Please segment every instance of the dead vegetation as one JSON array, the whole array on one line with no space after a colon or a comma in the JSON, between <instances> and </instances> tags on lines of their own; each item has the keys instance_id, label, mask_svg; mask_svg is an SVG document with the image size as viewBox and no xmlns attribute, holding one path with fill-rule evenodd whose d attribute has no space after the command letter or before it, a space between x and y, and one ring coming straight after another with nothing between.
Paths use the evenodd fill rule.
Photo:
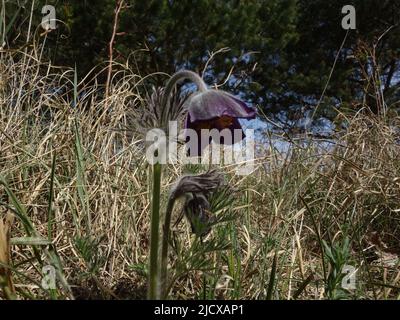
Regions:
<instances>
[{"instance_id":1,"label":"dead vegetation","mask_svg":"<svg viewBox=\"0 0 400 320\"><path fill-rule=\"evenodd\" d=\"M139 299L145 298L149 237L148 165L145 159L140 137L120 129L126 127L130 110L143 106L143 80L125 66L118 65L104 99L104 88L97 86L93 73L93 86L87 86L75 79L73 70L62 70L40 62L40 55L37 51L27 52L1 51L0 108L0 287L0 298ZM236 190L230 211L235 213L236 219L216 226L210 234L227 241L230 245L223 250L205 254L208 265L196 270L180 248L193 248L194 240L189 224L183 220L173 229L174 239L180 244L171 255L171 267L180 271L171 292L171 298L279 299L320 299L324 298L397 299L400 293L399 243L400 233L400 162L399 117L373 116L366 108L355 114L343 116L348 128L338 136L333 147L321 154L311 142L308 146L293 145L289 157L268 145L257 160L258 170L245 178L233 175L232 168L223 168L230 186ZM162 189L165 194L171 183L185 170L184 166L172 165L165 169ZM51 265L57 270L56 289L46 289L42 281L46 276L43 266ZM352 266L356 269L355 287L348 289L342 287L344 266Z\"/></svg>"}]
</instances>

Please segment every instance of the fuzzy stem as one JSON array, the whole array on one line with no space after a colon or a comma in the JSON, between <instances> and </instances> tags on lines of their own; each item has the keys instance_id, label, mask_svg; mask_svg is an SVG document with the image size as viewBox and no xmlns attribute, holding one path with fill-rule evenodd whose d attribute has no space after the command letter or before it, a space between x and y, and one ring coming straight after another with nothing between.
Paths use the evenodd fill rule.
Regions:
<instances>
[{"instance_id":1,"label":"fuzzy stem","mask_svg":"<svg viewBox=\"0 0 400 320\"><path fill-rule=\"evenodd\" d=\"M151 221L150 251L149 281L148 296L149 299L154 300L159 298L159 285L158 270L159 272L158 263L159 235L160 207L161 176L162 168L161 163L157 163L153 165L153 175L152 198Z\"/></svg>"},{"instance_id":2,"label":"fuzzy stem","mask_svg":"<svg viewBox=\"0 0 400 320\"><path fill-rule=\"evenodd\" d=\"M198 91L203 92L208 90L207 86L203 80L199 75L194 72L187 70L183 70L175 73L168 81L166 85L164 93L161 104L162 104L162 114L166 111L172 92L177 84L181 81L185 79L193 81L196 84Z\"/></svg>"},{"instance_id":3,"label":"fuzzy stem","mask_svg":"<svg viewBox=\"0 0 400 320\"><path fill-rule=\"evenodd\" d=\"M168 258L169 236L170 227L172 214L175 201L175 197L171 196L169 200L166 211L164 223L163 228L162 249L161 254L161 273L160 277L162 292L162 298L165 299L168 293L167 288L167 272Z\"/></svg>"},{"instance_id":4,"label":"fuzzy stem","mask_svg":"<svg viewBox=\"0 0 400 320\"><path fill-rule=\"evenodd\" d=\"M175 199L172 195L168 202L163 227L162 249L161 256L161 292L163 299L168 294L167 289L167 273L168 257L169 235L172 213ZM208 90L206 85L202 78L197 74L191 71L187 70L182 70L174 74L168 81L165 88L161 103L162 109L162 117L167 109L169 103L170 97L176 85L181 81L185 79L191 80L196 84L198 91L203 92ZM158 238L158 225L159 221L157 220L157 227L154 231L157 230L157 240ZM152 285L153 278L150 278L150 289ZM153 222L154 211L152 214L152 224ZM157 219L159 218L159 211L157 214ZM156 261L157 256L152 259ZM158 203L158 212L159 210L159 201ZM157 276L154 281L158 280ZM153 235L153 229L152 230L152 237ZM153 205L154 208L154 202Z\"/></svg>"},{"instance_id":5,"label":"fuzzy stem","mask_svg":"<svg viewBox=\"0 0 400 320\"><path fill-rule=\"evenodd\" d=\"M164 107L165 107L169 100L171 94L175 86L181 81L185 79L193 81L196 85L199 91L201 92L208 91L207 86L204 81L199 75L192 71L186 70L181 70L183 71L179 71L172 76L168 81L166 87L164 96L162 102Z\"/></svg>"}]
</instances>

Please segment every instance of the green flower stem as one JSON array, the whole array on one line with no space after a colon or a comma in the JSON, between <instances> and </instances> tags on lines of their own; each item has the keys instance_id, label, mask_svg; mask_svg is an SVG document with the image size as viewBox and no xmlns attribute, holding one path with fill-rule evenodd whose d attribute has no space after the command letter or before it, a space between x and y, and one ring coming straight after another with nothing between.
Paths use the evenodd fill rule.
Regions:
<instances>
[{"instance_id":1,"label":"green flower stem","mask_svg":"<svg viewBox=\"0 0 400 320\"><path fill-rule=\"evenodd\" d=\"M203 92L208 90L207 86L203 80L199 75L194 72L187 70L183 70L175 73L168 81L166 85L163 97L161 103L163 107L162 108L162 117L166 111L169 101L171 95L176 85L181 81L185 79L190 80L196 84L198 91Z\"/></svg>"},{"instance_id":2,"label":"green flower stem","mask_svg":"<svg viewBox=\"0 0 400 320\"><path fill-rule=\"evenodd\" d=\"M162 171L162 167L160 163L153 164L153 178L151 208L151 225L150 248L150 258L149 275L149 279L148 298L154 300L159 298L159 285L158 270L159 272L158 263L159 235L160 207L161 176Z\"/></svg>"},{"instance_id":3,"label":"green flower stem","mask_svg":"<svg viewBox=\"0 0 400 320\"><path fill-rule=\"evenodd\" d=\"M149 299L160 299L160 288L164 296L166 289L167 274L169 231L174 200L169 201L165 218L163 233L162 252L161 275L161 287L159 284L159 269L158 260L159 238L160 208L161 171L162 167L159 163L153 164L153 178L152 199L151 222L150 251L149 283L148 296ZM162 117L167 110L171 94L179 81L186 79L193 81L196 85L198 90L203 92L207 90L207 86L201 77L192 71L184 70L176 73L171 77L167 83L161 103L162 111Z\"/></svg>"},{"instance_id":4,"label":"green flower stem","mask_svg":"<svg viewBox=\"0 0 400 320\"><path fill-rule=\"evenodd\" d=\"M185 79L193 81L196 85L198 90L202 92L207 91L207 86L204 81L199 75L194 72L187 70L181 70L183 71L179 71L172 76L169 80L166 86L165 93L163 97L162 104L165 108L169 100L171 94L176 84L178 84L180 81Z\"/></svg>"},{"instance_id":5,"label":"green flower stem","mask_svg":"<svg viewBox=\"0 0 400 320\"><path fill-rule=\"evenodd\" d=\"M167 208L166 210L164 223L163 228L162 248L161 255L161 273L160 277L162 292L161 292L163 300L167 297L168 293L167 287L168 283L167 274L168 258L169 236L170 227L172 214L175 201L175 197L171 196L168 202Z\"/></svg>"}]
</instances>

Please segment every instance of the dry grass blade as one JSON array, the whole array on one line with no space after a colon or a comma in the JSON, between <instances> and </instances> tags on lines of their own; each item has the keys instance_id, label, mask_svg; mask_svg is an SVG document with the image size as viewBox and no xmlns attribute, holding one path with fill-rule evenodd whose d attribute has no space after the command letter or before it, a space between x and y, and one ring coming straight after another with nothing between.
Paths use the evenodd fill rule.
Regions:
<instances>
[{"instance_id":1,"label":"dry grass blade","mask_svg":"<svg viewBox=\"0 0 400 320\"><path fill-rule=\"evenodd\" d=\"M41 45L31 51L0 51L0 213L9 212L16 218L10 239L10 221L0 218L0 270L2 279L1 298L72 298L85 299L102 298L141 299L145 297L150 222L149 213L149 165L146 161L143 135L148 129L166 125L167 118L180 118L185 108L183 99L173 94L170 103L176 107L167 114L161 110L162 89L147 93L152 75L143 77L131 70L129 65L113 63L107 99L96 69L79 81L73 69L56 68L40 60ZM371 114L369 105L356 113L340 114L336 122L345 126L327 144L308 136L293 137L286 133L280 136L264 131L268 138L257 144L257 170L249 176L236 177L231 167L218 168L232 192L236 204L229 213L236 218L222 221L225 216L219 206L229 197L221 196L212 211L219 219L205 239L217 239L212 244L192 236L189 223L179 223L172 228L171 241L174 254L168 255L169 269L174 274L169 292L172 298L248 299L266 298L281 299L293 298L316 299L326 298L324 268L329 268L321 244L323 240L330 246L349 236L349 263L357 268L357 290L345 292L349 298L373 299L378 298L393 299L399 297L400 181L400 118L396 115ZM189 166L178 163L165 166L161 186L163 190L174 189L173 182L190 170ZM52 292L40 287L43 274L41 267L47 263L57 266L57 289ZM219 183L202 186L203 179L189 185L184 177L179 185L189 191L197 192L216 187ZM161 196L161 210L167 203L167 194ZM208 167L196 167L196 173L206 171ZM182 212L183 203L177 203L176 211ZM390 264L382 260L384 256L392 257ZM175 196L183 195L176 189ZM18 284L15 291L12 281Z\"/></svg>"},{"instance_id":2,"label":"dry grass blade","mask_svg":"<svg viewBox=\"0 0 400 320\"><path fill-rule=\"evenodd\" d=\"M13 217L10 213L4 218L0 218L0 280L0 286L3 291L4 295L7 299L14 299L16 294L15 289L12 278L11 271L9 268L3 266L11 266L11 257L10 253L11 249L10 241L11 233L11 226L13 222Z\"/></svg>"}]
</instances>

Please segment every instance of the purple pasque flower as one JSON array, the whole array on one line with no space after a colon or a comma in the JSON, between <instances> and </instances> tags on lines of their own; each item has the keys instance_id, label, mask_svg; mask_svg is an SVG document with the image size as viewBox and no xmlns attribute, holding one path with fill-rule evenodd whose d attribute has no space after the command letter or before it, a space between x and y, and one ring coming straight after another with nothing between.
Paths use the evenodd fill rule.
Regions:
<instances>
[{"instance_id":1,"label":"purple pasque flower","mask_svg":"<svg viewBox=\"0 0 400 320\"><path fill-rule=\"evenodd\" d=\"M245 135L240 124L239 119L251 119L255 118L256 113L255 109L247 106L246 103L238 99L229 93L222 91L209 89L211 90L200 91L189 99L187 107L188 111L185 123L185 129L193 129L197 137L198 149L189 147L189 156L201 156L203 149L209 145L213 139L215 143L224 144L234 144L244 139ZM226 135L220 135L216 138L208 133L208 131L202 133L202 129L210 130L215 129L219 132L228 128L229 137L227 139ZM186 142L190 141L189 134L186 134Z\"/></svg>"},{"instance_id":2,"label":"purple pasque flower","mask_svg":"<svg viewBox=\"0 0 400 320\"><path fill-rule=\"evenodd\" d=\"M200 236L205 236L210 232L212 224L216 222L216 217L210 211L210 207L209 198L211 194L224 185L224 178L222 174L214 170L212 170L205 173L194 175L184 175L174 185L171 190L169 201L174 201L181 196L185 196L185 203L183 207L183 211L190 223L192 230L192 232ZM181 216L175 224L179 223L182 217Z\"/></svg>"}]
</instances>

